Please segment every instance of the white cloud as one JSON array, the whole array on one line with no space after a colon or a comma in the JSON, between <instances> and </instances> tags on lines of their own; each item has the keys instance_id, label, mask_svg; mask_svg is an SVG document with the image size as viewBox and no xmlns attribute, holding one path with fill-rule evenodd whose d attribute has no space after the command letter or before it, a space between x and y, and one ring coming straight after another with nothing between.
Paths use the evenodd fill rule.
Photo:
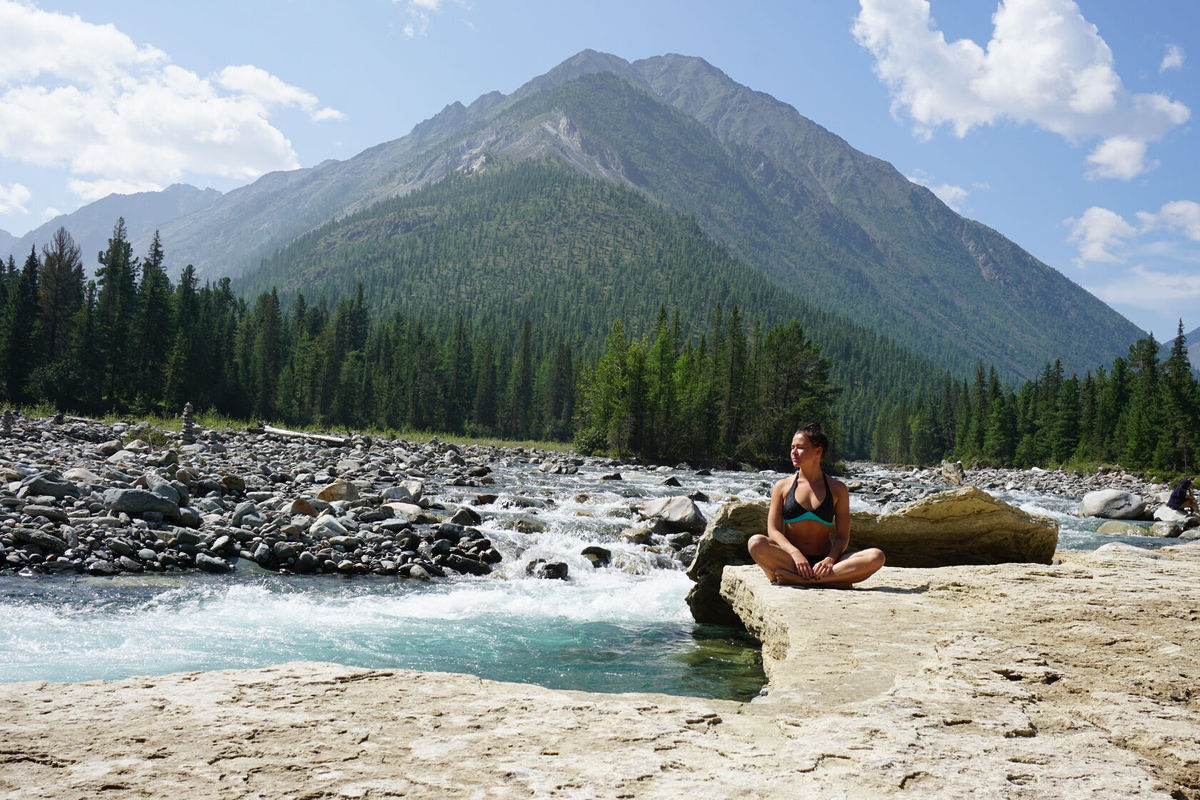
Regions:
<instances>
[{"instance_id":1,"label":"white cloud","mask_svg":"<svg viewBox=\"0 0 1200 800\"><path fill-rule=\"evenodd\" d=\"M1125 136L1116 136L1103 141L1088 155L1087 160L1090 166L1086 174L1087 179L1112 178L1129 180L1157 166L1157 162L1146 163L1147 142Z\"/></svg>"},{"instance_id":2,"label":"white cloud","mask_svg":"<svg viewBox=\"0 0 1200 800\"><path fill-rule=\"evenodd\" d=\"M1126 244L1135 245L1138 256L1169 260L1176 263L1189 262L1200 263L1200 252L1189 242L1200 242L1200 203L1188 200L1177 200L1165 203L1157 212L1140 211L1135 214L1138 224L1134 225L1118 214L1108 209L1097 207L1088 208L1078 219L1072 218L1063 221L1071 229L1066 240L1078 246L1079 255L1074 262L1081 267L1089 263L1124 263L1127 259Z\"/></svg>"},{"instance_id":3,"label":"white cloud","mask_svg":"<svg viewBox=\"0 0 1200 800\"><path fill-rule=\"evenodd\" d=\"M863 0L853 28L855 38L874 55L876 72L892 91L894 114L908 113L917 135L928 138L939 126L949 125L960 138L976 127L1008 121L1033 125L1059 135L1075 144L1091 139L1126 139L1144 143L1159 140L1168 130L1185 122L1191 114L1185 105L1160 94L1134 94L1125 89L1115 67L1111 50L1073 0L1009 0L999 4L992 18L993 34L985 49L967 38L948 43L932 18L928 0ZM1097 176L1131 177L1130 170L1150 168L1145 159L1131 161L1127 147L1123 159L1102 144L1093 169Z\"/></svg>"},{"instance_id":4,"label":"white cloud","mask_svg":"<svg viewBox=\"0 0 1200 800\"><path fill-rule=\"evenodd\" d=\"M153 182L137 182L118 179L104 179L89 181L70 179L68 183L68 188L85 202L91 202L115 194L125 195L158 190L163 187Z\"/></svg>"},{"instance_id":5,"label":"white cloud","mask_svg":"<svg viewBox=\"0 0 1200 800\"><path fill-rule=\"evenodd\" d=\"M209 79L171 63L166 55L153 47L139 46L111 25L94 25L74 16L42 11L22 3L0 0L0 152L8 158L42 166L65 167L71 176L68 186L86 201L111 193L160 189L190 173L249 180L271 170L293 169L300 165L289 141L268 119L273 109L298 107L315 120L340 118L340 112L320 107L317 97L251 65L227 67Z\"/></svg>"},{"instance_id":6,"label":"white cloud","mask_svg":"<svg viewBox=\"0 0 1200 800\"><path fill-rule=\"evenodd\" d=\"M1138 212L1137 216L1142 225L1141 232L1147 232L1164 229L1181 234L1191 240L1200 242L1200 203L1182 200L1169 202L1163 205L1158 213Z\"/></svg>"},{"instance_id":7,"label":"white cloud","mask_svg":"<svg viewBox=\"0 0 1200 800\"><path fill-rule=\"evenodd\" d=\"M960 186L946 183L937 184L933 182L930 176L918 169L913 175L908 176L909 181L923 186L931 191L944 203L956 212L961 214L965 206L965 202L969 191Z\"/></svg>"},{"instance_id":8,"label":"white cloud","mask_svg":"<svg viewBox=\"0 0 1200 800\"><path fill-rule=\"evenodd\" d=\"M404 25L403 32L406 37L411 38L417 35L427 36L431 15L442 11L444 0L392 0L394 5L403 5L411 18L410 22ZM468 3L464 0L455 0L456 4L469 9ZM466 25L471 26L468 20Z\"/></svg>"},{"instance_id":9,"label":"white cloud","mask_svg":"<svg viewBox=\"0 0 1200 800\"><path fill-rule=\"evenodd\" d=\"M1164 56L1160 64L1159 71L1163 72L1174 69L1181 69L1185 60L1185 55L1183 50L1178 44L1169 44L1166 49Z\"/></svg>"},{"instance_id":10,"label":"white cloud","mask_svg":"<svg viewBox=\"0 0 1200 800\"><path fill-rule=\"evenodd\" d=\"M241 93L247 100L256 100L262 104L263 113L272 106L287 107L296 107L307 112L315 120L340 119L344 117L338 110L327 108L319 108L318 99L310 93L297 87L289 85L266 71L252 65L227 66L215 78L217 84L228 90Z\"/></svg>"},{"instance_id":11,"label":"white cloud","mask_svg":"<svg viewBox=\"0 0 1200 800\"><path fill-rule=\"evenodd\" d=\"M26 213L25 205L32 197L30 190L22 184L18 183L8 185L0 184L0 214Z\"/></svg>"},{"instance_id":12,"label":"white cloud","mask_svg":"<svg viewBox=\"0 0 1200 800\"><path fill-rule=\"evenodd\" d=\"M48 207L42 211L41 220L43 222L51 220L63 214L59 209L52 207Z\"/></svg>"},{"instance_id":13,"label":"white cloud","mask_svg":"<svg viewBox=\"0 0 1200 800\"><path fill-rule=\"evenodd\" d=\"M1102 262L1115 263L1123 259L1114 251L1138 231L1119 215L1108 209L1093 206L1087 209L1079 219L1067 219L1063 223L1071 226L1071 231L1067 239L1078 246L1080 255L1076 262L1080 267L1085 262Z\"/></svg>"},{"instance_id":14,"label":"white cloud","mask_svg":"<svg viewBox=\"0 0 1200 800\"><path fill-rule=\"evenodd\" d=\"M1200 275L1194 271L1179 273L1166 272L1137 265L1106 285L1095 287L1091 290L1105 302L1132 306L1156 312L1166 318L1193 315L1195 306L1200 299ZM1175 331L1173 324L1169 332L1173 335Z\"/></svg>"}]
</instances>

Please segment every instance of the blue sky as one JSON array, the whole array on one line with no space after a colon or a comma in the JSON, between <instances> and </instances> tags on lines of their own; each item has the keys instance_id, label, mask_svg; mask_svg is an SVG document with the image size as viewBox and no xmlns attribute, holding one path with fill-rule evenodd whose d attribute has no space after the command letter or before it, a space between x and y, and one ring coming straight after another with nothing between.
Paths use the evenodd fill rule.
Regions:
<instances>
[{"instance_id":1,"label":"blue sky","mask_svg":"<svg viewBox=\"0 0 1200 800\"><path fill-rule=\"evenodd\" d=\"M495 90L507 93L586 47L632 60L672 52L702 57L741 83L776 96L865 152L889 161L910 179L927 185L961 213L995 228L1163 340L1171 338L1181 317L1188 331L1200 324L1200 79L1200 3L1195 0L1010 0L1002 4L985 0L806 0L733 2L420 0L162 3L139 0L0 2L0 228L19 236L52 217L107 194L161 188L177 181L229 190L269 171L345 159L377 143L399 137L446 105Z\"/></svg>"}]
</instances>

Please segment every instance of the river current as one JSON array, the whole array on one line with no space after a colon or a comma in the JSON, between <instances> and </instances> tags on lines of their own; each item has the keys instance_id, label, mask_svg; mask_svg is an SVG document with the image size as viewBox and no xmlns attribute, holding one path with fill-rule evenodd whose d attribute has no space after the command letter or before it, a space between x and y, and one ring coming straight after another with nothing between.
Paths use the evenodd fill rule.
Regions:
<instances>
[{"instance_id":1,"label":"river current","mask_svg":"<svg viewBox=\"0 0 1200 800\"><path fill-rule=\"evenodd\" d=\"M277 575L242 560L232 575L168 574L100 578L61 576L50 578L0 577L0 681L77 681L185 671L262 667L294 660L327 661L355 666L472 673L485 678L599 692L658 692L748 700L764 684L759 651L747 633L693 623L684 599L691 583L666 549L659 555L621 539L620 530L635 525L636 507L649 498L701 491L711 499L698 504L708 518L728 499L766 499L776 473L719 472L701 476L690 470L622 468L621 481L602 480L602 469L585 464L576 475L546 474L520 458L493 465L495 502L478 507L485 520L479 527L505 556L498 570L487 577L459 576L430 583L407 580ZM1115 539L1147 548L1165 543L1153 537L1111 537L1092 533L1101 520L1073 516L1076 499L1012 489L997 495L1031 512L1054 517L1060 525L1059 549L1092 549ZM568 582L526 576L524 566L537 557L569 564ZM580 551L592 543L613 551L613 567L595 570ZM481 490L446 487L434 498L449 505L467 501ZM522 534L513 529L516 517L533 517L547 530ZM858 464L878 477L904 482L905 474ZM852 495L851 510L881 510L878 505ZM672 475L682 484L679 488L661 485Z\"/></svg>"}]
</instances>

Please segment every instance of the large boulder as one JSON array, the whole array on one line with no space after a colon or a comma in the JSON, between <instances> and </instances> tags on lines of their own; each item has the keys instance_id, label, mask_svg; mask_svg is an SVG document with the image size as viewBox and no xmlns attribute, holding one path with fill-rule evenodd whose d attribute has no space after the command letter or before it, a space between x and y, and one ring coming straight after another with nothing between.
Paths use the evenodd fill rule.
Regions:
<instances>
[{"instance_id":1,"label":"large boulder","mask_svg":"<svg viewBox=\"0 0 1200 800\"><path fill-rule=\"evenodd\" d=\"M746 541L752 536L766 531L768 503L764 501L755 502L736 501L725 503L707 526L697 545L697 552L686 574L697 584L688 593L687 601L695 619L699 622L742 627L741 620L720 594L722 569L727 565L741 565L753 563L746 548Z\"/></svg>"},{"instance_id":2,"label":"large boulder","mask_svg":"<svg viewBox=\"0 0 1200 800\"><path fill-rule=\"evenodd\" d=\"M1057 546L1058 526L1052 518L1031 514L996 498L976 487L964 487L934 494L882 515L860 512L852 514L850 551L876 547L884 551L889 566L923 568L973 564L995 564L1013 562L1051 563Z\"/></svg>"},{"instance_id":3,"label":"large boulder","mask_svg":"<svg viewBox=\"0 0 1200 800\"><path fill-rule=\"evenodd\" d=\"M1084 495L1077 510L1078 516L1093 516L1108 519L1141 519L1146 511L1146 501L1138 495L1119 489L1106 489L1090 492Z\"/></svg>"},{"instance_id":4,"label":"large boulder","mask_svg":"<svg viewBox=\"0 0 1200 800\"><path fill-rule=\"evenodd\" d=\"M149 512L162 514L166 519L177 520L181 517L179 505L164 496L146 490L133 488L112 488L105 491L102 504L111 512L124 512L133 517Z\"/></svg>"},{"instance_id":5,"label":"large boulder","mask_svg":"<svg viewBox=\"0 0 1200 800\"><path fill-rule=\"evenodd\" d=\"M696 503L687 496L678 496L654 499L642 504L637 511L642 519L654 521L666 531L700 533L706 529L706 520Z\"/></svg>"},{"instance_id":6,"label":"large boulder","mask_svg":"<svg viewBox=\"0 0 1200 800\"><path fill-rule=\"evenodd\" d=\"M1000 500L973 486L937 493L886 514L852 513L850 552L875 547L884 551L888 566L918 568L1014 562L1051 563L1057 546L1058 524L1051 518L1033 515ZM720 596L721 573L725 565L751 564L745 543L753 534L766 533L767 501L725 503L708 526L698 544L696 556L687 574L696 583L686 599L696 621L740 626L740 619Z\"/></svg>"},{"instance_id":7,"label":"large boulder","mask_svg":"<svg viewBox=\"0 0 1200 800\"><path fill-rule=\"evenodd\" d=\"M1153 516L1154 520L1177 524L1184 527L1190 520L1189 515L1185 512L1170 508L1164 504L1155 509Z\"/></svg>"},{"instance_id":8,"label":"large boulder","mask_svg":"<svg viewBox=\"0 0 1200 800\"><path fill-rule=\"evenodd\" d=\"M52 471L42 471L29 476L21 482L21 486L27 490L27 494L39 496L49 496L59 499L70 496L78 497L83 493L78 486L57 473Z\"/></svg>"}]
</instances>

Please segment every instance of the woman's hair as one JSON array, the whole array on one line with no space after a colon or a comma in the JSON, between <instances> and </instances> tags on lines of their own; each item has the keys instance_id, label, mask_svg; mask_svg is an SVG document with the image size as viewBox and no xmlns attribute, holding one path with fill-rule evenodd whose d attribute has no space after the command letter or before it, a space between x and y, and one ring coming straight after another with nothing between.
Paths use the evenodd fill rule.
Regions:
<instances>
[{"instance_id":1,"label":"woman's hair","mask_svg":"<svg viewBox=\"0 0 1200 800\"><path fill-rule=\"evenodd\" d=\"M820 447L824 453L828 453L829 447L829 441L827 436L823 431L819 423L811 423L795 431L798 434L804 434L812 445L816 447Z\"/></svg>"}]
</instances>

